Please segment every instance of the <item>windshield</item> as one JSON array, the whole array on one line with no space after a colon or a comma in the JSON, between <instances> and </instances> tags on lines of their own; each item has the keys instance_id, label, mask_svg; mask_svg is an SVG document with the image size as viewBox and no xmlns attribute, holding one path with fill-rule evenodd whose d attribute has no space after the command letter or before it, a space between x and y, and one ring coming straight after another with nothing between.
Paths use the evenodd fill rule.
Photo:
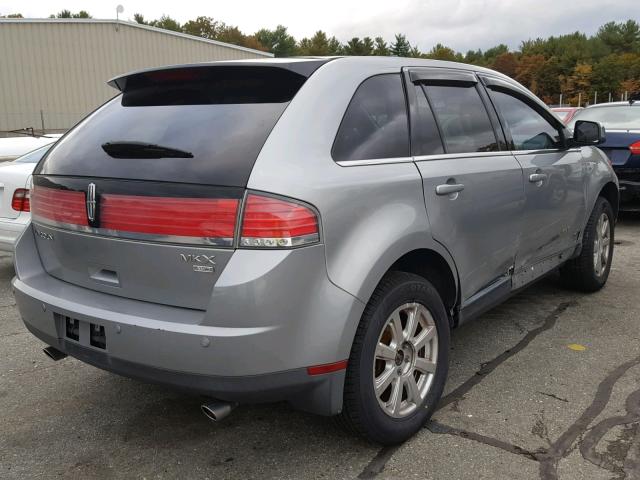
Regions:
<instances>
[{"instance_id":1,"label":"windshield","mask_svg":"<svg viewBox=\"0 0 640 480\"><path fill-rule=\"evenodd\" d=\"M591 108L587 108L577 113L571 122L570 128L574 128L576 120L584 120L600 122L605 128L610 130L621 129L640 129L640 105L635 106L627 105L617 105L615 106L607 106Z\"/></svg>"},{"instance_id":2,"label":"windshield","mask_svg":"<svg viewBox=\"0 0 640 480\"><path fill-rule=\"evenodd\" d=\"M51 143L30 152L16 159L13 163L38 163L40 160L53 144L54 142Z\"/></svg>"}]
</instances>

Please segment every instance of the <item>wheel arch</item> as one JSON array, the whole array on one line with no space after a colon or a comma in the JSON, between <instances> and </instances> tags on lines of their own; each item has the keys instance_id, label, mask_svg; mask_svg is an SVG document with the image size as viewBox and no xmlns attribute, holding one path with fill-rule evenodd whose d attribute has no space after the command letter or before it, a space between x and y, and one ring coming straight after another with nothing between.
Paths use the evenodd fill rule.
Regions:
<instances>
[{"instance_id":1,"label":"wheel arch","mask_svg":"<svg viewBox=\"0 0 640 480\"><path fill-rule=\"evenodd\" d=\"M453 270L449 262L439 253L433 250L424 248L425 249L417 249L406 253L392 264L388 271L401 271L418 275L424 278L434 286L440 295L449 316L450 323L453 328L454 324L454 318L453 313L457 304L459 303L459 293L457 275Z\"/></svg>"},{"instance_id":2,"label":"wheel arch","mask_svg":"<svg viewBox=\"0 0 640 480\"><path fill-rule=\"evenodd\" d=\"M614 216L617 220L619 209L619 190L617 185L613 182L608 182L603 186L599 192L598 197L602 197L606 199L611 205L613 210Z\"/></svg>"}]
</instances>

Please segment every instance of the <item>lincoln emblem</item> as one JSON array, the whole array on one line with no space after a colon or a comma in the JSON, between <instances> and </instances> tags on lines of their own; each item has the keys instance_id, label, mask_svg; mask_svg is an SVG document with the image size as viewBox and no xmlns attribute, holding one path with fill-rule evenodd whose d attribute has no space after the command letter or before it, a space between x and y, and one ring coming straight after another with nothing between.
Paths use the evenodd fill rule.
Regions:
<instances>
[{"instance_id":1,"label":"lincoln emblem","mask_svg":"<svg viewBox=\"0 0 640 480\"><path fill-rule=\"evenodd\" d=\"M88 221L92 222L95 220L96 204L95 184L91 182L88 186L86 205Z\"/></svg>"}]
</instances>

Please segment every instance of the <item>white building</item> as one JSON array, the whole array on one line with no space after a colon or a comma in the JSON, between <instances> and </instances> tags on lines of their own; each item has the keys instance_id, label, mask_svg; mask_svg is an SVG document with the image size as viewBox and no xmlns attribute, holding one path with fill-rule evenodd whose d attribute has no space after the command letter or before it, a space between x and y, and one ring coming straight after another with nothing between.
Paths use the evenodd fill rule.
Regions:
<instances>
[{"instance_id":1,"label":"white building","mask_svg":"<svg viewBox=\"0 0 640 480\"><path fill-rule=\"evenodd\" d=\"M0 133L10 130L32 127L37 130L55 131L68 129L97 107L117 93L105 83L113 77L134 70L165 65L207 61L272 57L269 53L130 22L111 20L83 19L0 19Z\"/></svg>"}]
</instances>

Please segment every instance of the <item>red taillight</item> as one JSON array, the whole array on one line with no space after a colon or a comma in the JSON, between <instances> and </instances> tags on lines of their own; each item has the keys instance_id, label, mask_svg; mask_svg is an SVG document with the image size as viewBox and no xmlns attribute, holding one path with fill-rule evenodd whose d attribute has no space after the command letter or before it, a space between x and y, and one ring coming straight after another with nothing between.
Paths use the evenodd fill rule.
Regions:
<instances>
[{"instance_id":1,"label":"red taillight","mask_svg":"<svg viewBox=\"0 0 640 480\"><path fill-rule=\"evenodd\" d=\"M633 155L640 155L640 141L637 141L629 146L629 149Z\"/></svg>"},{"instance_id":2,"label":"red taillight","mask_svg":"<svg viewBox=\"0 0 640 480\"><path fill-rule=\"evenodd\" d=\"M29 189L20 188L15 190L13 196L11 205L13 210L21 212L30 212L30 193Z\"/></svg>"},{"instance_id":3,"label":"red taillight","mask_svg":"<svg viewBox=\"0 0 640 480\"><path fill-rule=\"evenodd\" d=\"M100 228L114 231L173 237L194 237L206 239L206 243L214 245L232 245L234 236L239 199L189 198L161 197L107 194L101 194L100 199Z\"/></svg>"},{"instance_id":4,"label":"red taillight","mask_svg":"<svg viewBox=\"0 0 640 480\"><path fill-rule=\"evenodd\" d=\"M311 209L301 204L271 197L251 194L246 197L244 208L240 243L240 247L279 248L283 248L303 245L319 241L319 229L317 216Z\"/></svg>"},{"instance_id":5,"label":"red taillight","mask_svg":"<svg viewBox=\"0 0 640 480\"><path fill-rule=\"evenodd\" d=\"M307 371L308 375L317 375L330 373L346 369L347 368L348 360L343 360L338 362L327 364L313 366L307 367Z\"/></svg>"},{"instance_id":6,"label":"red taillight","mask_svg":"<svg viewBox=\"0 0 640 480\"><path fill-rule=\"evenodd\" d=\"M88 222L86 210L85 196L84 192L56 189L39 186L35 186L31 194L32 212L35 219L42 219L55 223L78 226L88 226Z\"/></svg>"},{"instance_id":7,"label":"red taillight","mask_svg":"<svg viewBox=\"0 0 640 480\"><path fill-rule=\"evenodd\" d=\"M87 212L89 205L85 192L35 186L31 196L33 219L37 222L115 237L173 243L179 243L229 247L268 248L288 248L311 244L319 242L319 224L317 215L313 209L296 201L255 194L245 196L239 239L235 235L242 200L237 198L219 198L169 197L99 193L95 196L96 218L89 222ZM20 199L25 204L24 194L15 193L13 205L15 209ZM26 194L26 209L29 205L27 189Z\"/></svg>"}]
</instances>

